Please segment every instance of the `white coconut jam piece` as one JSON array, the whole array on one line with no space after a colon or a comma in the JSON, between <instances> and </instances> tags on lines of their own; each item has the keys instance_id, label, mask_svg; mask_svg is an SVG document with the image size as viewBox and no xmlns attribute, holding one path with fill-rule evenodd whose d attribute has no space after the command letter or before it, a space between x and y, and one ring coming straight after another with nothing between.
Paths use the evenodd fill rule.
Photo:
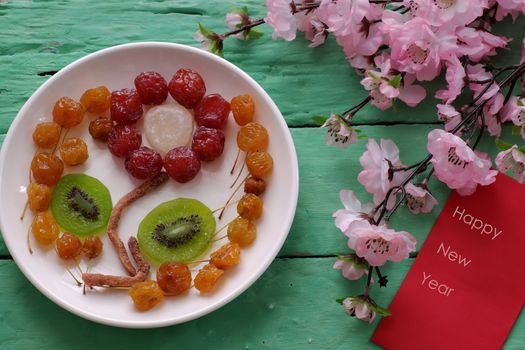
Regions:
<instances>
[{"instance_id":1,"label":"white coconut jam piece","mask_svg":"<svg viewBox=\"0 0 525 350\"><path fill-rule=\"evenodd\" d=\"M163 156L170 150L176 147L184 146L188 146L192 138L193 130L193 116L187 109L180 105L175 103L160 105L152 108L145 114L144 128L147 139L151 146L153 148Z\"/></svg>"}]
</instances>

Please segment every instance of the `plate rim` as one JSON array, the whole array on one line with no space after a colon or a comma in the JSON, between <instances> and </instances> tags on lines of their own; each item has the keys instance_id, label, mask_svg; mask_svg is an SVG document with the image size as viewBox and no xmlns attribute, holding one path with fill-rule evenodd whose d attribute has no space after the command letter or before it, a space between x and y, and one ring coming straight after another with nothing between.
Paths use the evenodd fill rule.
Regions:
<instances>
[{"instance_id":1,"label":"plate rim","mask_svg":"<svg viewBox=\"0 0 525 350\"><path fill-rule=\"evenodd\" d=\"M106 325L124 328L158 328L187 322L201 317L217 310L235 299L254 284L270 266L283 246L289 234L296 213L299 191L299 171L297 154L291 133L281 112L269 94L248 74L232 63L211 53L198 48L178 43L155 41L142 41L111 46L88 54L68 64L38 87L25 102L14 118L7 132L0 151L0 169L5 169L3 166L7 153L5 145L12 141L13 131L21 121L21 115L25 114L31 103L35 99L53 82L80 64L97 56L131 48L163 48L180 50L204 56L232 70L251 83L254 87L267 101L274 114L278 117L277 121L285 131L285 140L292 157L291 171L288 175L292 181L292 187L289 194L292 200L292 205L287 216L287 221L283 225L286 233L281 236L277 249L269 255L247 280L237 286L224 298L200 310L176 318L160 321L145 321L121 320L100 316L89 312L71 303L66 302L56 295L37 279L25 264L6 238L6 229L3 223L4 212L0 207L0 230L5 244L10 254L17 266L31 283L35 287L50 300L59 306L76 315L88 320ZM3 176L4 170L0 174L0 187L3 182Z\"/></svg>"}]
</instances>

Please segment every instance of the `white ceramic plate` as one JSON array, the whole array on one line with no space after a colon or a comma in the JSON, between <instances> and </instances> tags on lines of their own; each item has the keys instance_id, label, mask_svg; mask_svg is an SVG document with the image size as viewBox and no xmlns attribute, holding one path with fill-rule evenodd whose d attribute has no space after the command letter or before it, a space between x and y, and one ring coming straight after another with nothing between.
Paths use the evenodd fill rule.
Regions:
<instances>
[{"instance_id":1,"label":"white ceramic plate","mask_svg":"<svg viewBox=\"0 0 525 350\"><path fill-rule=\"evenodd\" d=\"M284 243L290 228L296 208L298 192L298 169L296 155L292 139L281 113L268 95L251 77L229 62L207 52L187 46L169 43L146 42L117 46L96 52L78 60L61 70L40 87L21 109L8 132L1 150L0 191L0 225L4 240L15 261L24 274L43 294L62 307L80 316L97 322L121 327L146 328L165 326L192 320L209 313L231 301L255 282L268 267ZM78 100L85 89L105 84L110 90L133 87L134 76L143 71L158 71L169 81L174 72L183 67L193 68L204 77L208 93L220 93L227 101L237 95L246 93L253 96L256 103L255 119L267 127L270 137L269 151L274 158L274 170L267 180L267 191L262 195L264 202L264 215L257 223L258 236L253 245L243 251L240 265L226 272L221 282L213 293L202 297L194 288L183 296L166 298L163 304L147 312L136 311L126 291L99 288L84 295L68 274L53 250L42 250L33 239L33 255L29 253L26 242L26 233L33 217L30 212L22 222L19 218L25 202L30 163L35 150L31 137L35 125L41 121L50 121L52 108L56 100L62 96L69 96ZM220 207L231 193L229 186L234 178L228 173L237 153L235 138L238 127L231 116L225 133L226 143L223 155L213 162L204 164L194 180L185 184L179 184L171 180L157 191L141 199L126 210L121 220L120 234L125 243L130 235L136 235L138 226L143 217L159 203L179 197L197 198L213 209ZM109 188L114 203L139 183L128 176L121 159L111 156L105 145L92 140L87 131L87 124L92 117L87 116L82 124L70 130L69 136L81 135L88 144L90 156L87 162L80 167L66 168L65 172L83 172L99 179ZM90 263L90 271L113 274L125 274L109 241L104 234L104 250L101 257ZM234 205L217 225L218 229L236 216ZM221 245L224 240L212 245L207 253ZM87 269L86 262L82 260L81 269ZM150 277L155 279L155 268ZM143 136L143 145L148 143Z\"/></svg>"}]
</instances>

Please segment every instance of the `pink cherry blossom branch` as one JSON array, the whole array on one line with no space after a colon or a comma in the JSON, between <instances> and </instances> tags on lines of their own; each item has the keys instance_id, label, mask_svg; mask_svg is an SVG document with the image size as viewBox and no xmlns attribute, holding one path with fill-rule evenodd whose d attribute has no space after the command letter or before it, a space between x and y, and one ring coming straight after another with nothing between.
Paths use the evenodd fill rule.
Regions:
<instances>
[{"instance_id":1,"label":"pink cherry blossom branch","mask_svg":"<svg viewBox=\"0 0 525 350\"><path fill-rule=\"evenodd\" d=\"M371 97L369 94L368 96L361 101L361 102L345 111L342 115L346 120L346 116L350 117L350 119L354 115L371 101Z\"/></svg>"},{"instance_id":2,"label":"pink cherry blossom branch","mask_svg":"<svg viewBox=\"0 0 525 350\"><path fill-rule=\"evenodd\" d=\"M365 289L364 295L368 297L371 289L371 284L373 272L374 267L373 266L369 266L368 273L367 283Z\"/></svg>"},{"instance_id":3,"label":"pink cherry blossom branch","mask_svg":"<svg viewBox=\"0 0 525 350\"><path fill-rule=\"evenodd\" d=\"M415 168L404 180L400 185L390 188L386 195L384 200L374 209L374 212L380 211L378 218L374 220L375 225L379 225L383 219L388 220L390 217L406 199L406 195L405 186L415 178L419 174L426 170L433 156L429 153L425 158L409 168ZM481 122L479 133L472 147L474 149L478 144L484 131L485 123L483 115L483 106L487 103L489 99L484 100L478 104L476 104L496 81L499 72L486 84L486 86L470 104L474 109L468 113L466 117L454 128L449 133L456 134L470 123L474 122L480 118ZM511 89L515 85L517 80L525 73L525 61L519 65L515 67L513 72L503 79L499 84L500 90L509 84ZM392 194L397 194L401 191L401 196L396 202L393 208L388 211L387 204Z\"/></svg>"},{"instance_id":4,"label":"pink cherry blossom branch","mask_svg":"<svg viewBox=\"0 0 525 350\"><path fill-rule=\"evenodd\" d=\"M258 18L260 19L251 20L250 23L242 26L237 29L224 33L217 36L222 40L223 40L230 36L246 31L252 28L260 25L264 23L266 23L265 22L264 18Z\"/></svg>"}]
</instances>

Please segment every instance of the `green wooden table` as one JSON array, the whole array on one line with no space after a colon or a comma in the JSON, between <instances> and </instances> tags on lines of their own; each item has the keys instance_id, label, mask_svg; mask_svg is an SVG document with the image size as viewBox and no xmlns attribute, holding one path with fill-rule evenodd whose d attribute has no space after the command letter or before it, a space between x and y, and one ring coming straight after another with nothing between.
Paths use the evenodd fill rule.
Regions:
<instances>
[{"instance_id":1,"label":"green wooden table","mask_svg":"<svg viewBox=\"0 0 525 350\"><path fill-rule=\"evenodd\" d=\"M361 283L347 282L331 267L337 254L346 252L345 238L333 225L331 213L340 207L338 193L340 188L352 188L363 200L368 196L356 180L360 167L358 159L364 148L363 141L345 150L324 147L324 132L311 122L312 115L344 110L364 97L365 93L358 83L360 79L349 67L340 49L332 39L318 49L308 49L302 39L289 43L271 40L270 30L264 27L265 37L253 42L226 41L226 58L243 69L262 85L280 108L290 128L298 153L301 178L298 208L290 235L280 254L260 280L237 299L214 313L185 324L160 329L144 330L120 329L101 325L82 319L60 308L37 291L20 272L0 238L0 349L172 349L194 348L217 349L377 349L369 340L378 322L368 325L347 316L334 299L363 290ZM246 3L254 15L265 16L263 2L254 0L222 1L188 0L124 1L120 0L16 1L2 0L0 4L0 135L2 140L17 112L33 91L56 71L86 54L114 45L137 41L166 41L198 46L192 39L198 21L219 31L224 30L223 19L227 10ZM433 98L428 99L414 110L400 105L396 111L381 112L372 108L365 108L356 122L367 136L375 138L391 138L398 143L403 161L407 164L424 157L427 131L442 126L436 121ZM450 192L436 182L431 187L440 203L431 214L415 217L403 209L394 216L392 226L412 232L419 240L419 249ZM387 264L384 269L390 280L388 289L374 290L373 295L381 305L388 305L414 260L410 259L398 264ZM507 349L525 349L525 316L521 315L505 345ZM513 25L507 23L500 26L499 33L525 33L524 20ZM500 64L519 61L519 48L498 58ZM484 138L481 147L494 155L496 151L492 139ZM522 38L517 38L514 48L519 47ZM510 136L510 127L505 127L505 134ZM481 304L479 317L483 317Z\"/></svg>"}]
</instances>

